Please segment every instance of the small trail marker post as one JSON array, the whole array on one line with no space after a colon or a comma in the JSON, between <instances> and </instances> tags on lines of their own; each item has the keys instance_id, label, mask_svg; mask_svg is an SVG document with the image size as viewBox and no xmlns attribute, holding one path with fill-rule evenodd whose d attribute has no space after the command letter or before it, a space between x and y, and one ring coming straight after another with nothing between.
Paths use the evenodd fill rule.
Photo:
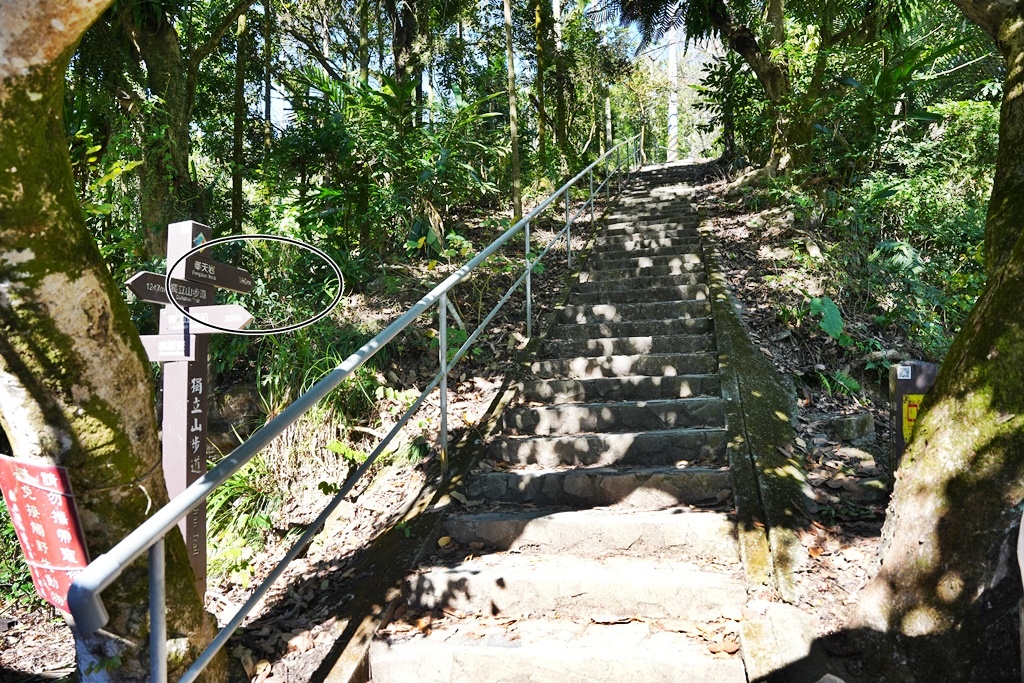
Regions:
<instances>
[{"instance_id":1,"label":"small trail marker post","mask_svg":"<svg viewBox=\"0 0 1024 683\"><path fill-rule=\"evenodd\" d=\"M147 271L139 272L128 281L128 287L140 300L161 304L159 334L141 336L150 361L163 363L163 379L162 462L169 496L173 498L206 473L207 418L209 389L208 360L209 334L244 328L254 319L243 307L236 304L215 305L216 287L245 293L253 288L253 280L248 271L193 255L178 266L172 275L170 295L197 320L188 319L172 306L165 284L165 276ZM178 523L184 537L199 594L206 593L206 509L203 503ZM193 221L185 221L168 225L167 262L173 264L195 248L212 239L212 232L209 227Z\"/></svg>"}]
</instances>

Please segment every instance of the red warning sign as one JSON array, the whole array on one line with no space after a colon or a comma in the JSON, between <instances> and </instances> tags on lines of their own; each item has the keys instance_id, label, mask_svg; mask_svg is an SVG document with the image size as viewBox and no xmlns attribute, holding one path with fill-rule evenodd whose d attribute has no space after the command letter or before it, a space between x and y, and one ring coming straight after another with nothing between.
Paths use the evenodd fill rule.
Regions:
<instances>
[{"instance_id":1,"label":"red warning sign","mask_svg":"<svg viewBox=\"0 0 1024 683\"><path fill-rule=\"evenodd\" d=\"M37 593L45 600L59 609L67 611L67 593L74 578L89 562L80 523L76 513L70 482L65 468L24 462L0 454L0 488L31 572Z\"/></svg>"}]
</instances>

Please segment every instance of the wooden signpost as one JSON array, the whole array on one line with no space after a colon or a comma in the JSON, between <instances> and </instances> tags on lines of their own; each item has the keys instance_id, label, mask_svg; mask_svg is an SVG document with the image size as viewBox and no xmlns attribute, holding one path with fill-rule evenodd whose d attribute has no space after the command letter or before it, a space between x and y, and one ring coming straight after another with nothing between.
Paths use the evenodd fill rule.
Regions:
<instances>
[{"instance_id":1,"label":"wooden signpost","mask_svg":"<svg viewBox=\"0 0 1024 683\"><path fill-rule=\"evenodd\" d=\"M165 276L160 274L148 271L141 271L128 280L126 284L139 300L166 305L171 305L165 287ZM172 280L172 292L176 301L183 306L204 306L213 304L216 290L215 286L181 280Z\"/></svg>"},{"instance_id":2,"label":"wooden signpost","mask_svg":"<svg viewBox=\"0 0 1024 683\"><path fill-rule=\"evenodd\" d=\"M216 287L245 293L253 288L253 279L247 271L200 256L190 256L172 272L171 295L193 320L186 317L171 304L165 284L165 275L144 271L136 274L127 285L140 300L166 305L160 312L160 334L141 337L150 361L163 363L163 465L169 496L174 498L206 472L207 423L209 382L208 371L208 334L246 328L254 318L238 304L215 305ZM184 537L200 595L206 592L206 505L199 505L178 524ZM185 221L169 225L166 262L173 265L190 251L213 238L209 227L193 221Z\"/></svg>"}]
</instances>

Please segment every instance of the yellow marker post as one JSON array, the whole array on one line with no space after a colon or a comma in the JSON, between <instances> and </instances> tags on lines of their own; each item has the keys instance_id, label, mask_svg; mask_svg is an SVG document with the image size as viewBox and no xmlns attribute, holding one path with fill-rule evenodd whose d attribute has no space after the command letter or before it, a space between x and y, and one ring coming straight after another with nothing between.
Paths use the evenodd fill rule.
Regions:
<instances>
[{"instance_id":1,"label":"yellow marker post","mask_svg":"<svg viewBox=\"0 0 1024 683\"><path fill-rule=\"evenodd\" d=\"M890 431L892 451L891 467L894 472L898 467L907 445L911 440L920 407L925 395L934 382L938 366L924 361L911 360L892 365L890 369Z\"/></svg>"}]
</instances>

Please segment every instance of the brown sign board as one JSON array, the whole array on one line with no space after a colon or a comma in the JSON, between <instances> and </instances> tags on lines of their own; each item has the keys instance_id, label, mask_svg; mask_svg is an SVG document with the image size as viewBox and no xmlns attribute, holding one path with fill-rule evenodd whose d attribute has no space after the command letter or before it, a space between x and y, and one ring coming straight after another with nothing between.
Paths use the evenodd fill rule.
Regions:
<instances>
[{"instance_id":1,"label":"brown sign board","mask_svg":"<svg viewBox=\"0 0 1024 683\"><path fill-rule=\"evenodd\" d=\"M193 255L185 259L184 279L191 281L207 283L230 290L243 293L249 292L255 285L251 275L248 271L225 264L207 259L201 256Z\"/></svg>"},{"instance_id":2,"label":"brown sign board","mask_svg":"<svg viewBox=\"0 0 1024 683\"><path fill-rule=\"evenodd\" d=\"M245 328L255 319L243 306L236 304L226 305L205 306L189 309L189 316L194 319L188 319L180 312L171 308L164 308L160 310L160 330L162 334L185 333L187 324L187 332L191 335L220 333L228 330ZM203 323L209 323L214 326L207 325Z\"/></svg>"},{"instance_id":3,"label":"brown sign board","mask_svg":"<svg viewBox=\"0 0 1024 683\"><path fill-rule=\"evenodd\" d=\"M148 271L141 271L128 280L126 284L139 300L166 305L170 304L165 286L165 277L160 274ZM172 294L180 306L203 306L215 304L215 287L206 284L175 279L171 281Z\"/></svg>"},{"instance_id":4,"label":"brown sign board","mask_svg":"<svg viewBox=\"0 0 1024 683\"><path fill-rule=\"evenodd\" d=\"M150 362L166 362L195 360L195 335L185 335L182 333L174 335L141 335L140 338L145 349Z\"/></svg>"}]
</instances>

